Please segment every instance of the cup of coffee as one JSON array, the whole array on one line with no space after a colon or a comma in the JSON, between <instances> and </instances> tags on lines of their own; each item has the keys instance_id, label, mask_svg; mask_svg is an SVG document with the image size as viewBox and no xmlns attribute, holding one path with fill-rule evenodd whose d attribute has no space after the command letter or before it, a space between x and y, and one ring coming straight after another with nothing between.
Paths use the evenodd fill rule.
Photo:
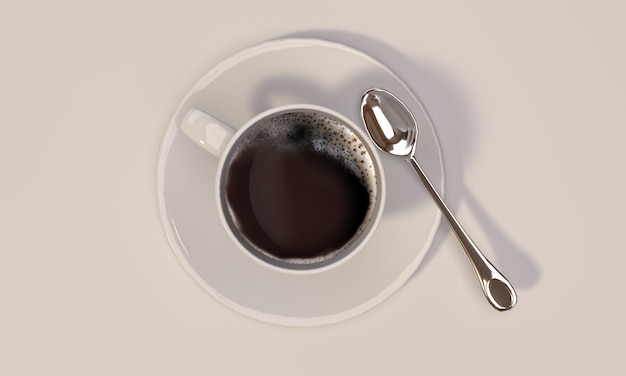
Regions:
<instances>
[{"instance_id":1,"label":"cup of coffee","mask_svg":"<svg viewBox=\"0 0 626 376\"><path fill-rule=\"evenodd\" d=\"M265 266L285 272L306 273L319 272L339 265L358 253L373 233L382 215L385 197L383 170L374 146L365 133L344 116L329 109L311 105L290 105L270 109L254 117L237 130L197 108L190 108L180 122L181 130L192 140L219 159L216 181L217 207L225 230L243 252Z\"/></svg>"}]
</instances>

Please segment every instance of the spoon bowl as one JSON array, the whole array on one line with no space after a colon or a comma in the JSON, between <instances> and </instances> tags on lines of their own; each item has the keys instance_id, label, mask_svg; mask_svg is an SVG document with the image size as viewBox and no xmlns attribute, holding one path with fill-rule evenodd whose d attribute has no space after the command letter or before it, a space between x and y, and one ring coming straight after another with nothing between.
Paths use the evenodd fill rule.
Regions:
<instances>
[{"instance_id":1,"label":"spoon bowl","mask_svg":"<svg viewBox=\"0 0 626 376\"><path fill-rule=\"evenodd\" d=\"M363 98L362 109L362 116L368 132L371 138L380 149L395 156L409 157L413 154L417 139L418 131L415 120L412 114L400 100L392 94L386 91L372 89L366 93Z\"/></svg>"},{"instance_id":2,"label":"spoon bowl","mask_svg":"<svg viewBox=\"0 0 626 376\"><path fill-rule=\"evenodd\" d=\"M406 159L418 175L447 220L463 247L475 270L486 298L495 309L505 311L515 306L517 299L515 291L508 281L485 257L460 224L426 175L415 157L415 150L418 132L418 125L411 112L398 97L385 90L373 88L364 93L361 103L361 115L367 131L371 138L379 149L392 155Z\"/></svg>"}]
</instances>

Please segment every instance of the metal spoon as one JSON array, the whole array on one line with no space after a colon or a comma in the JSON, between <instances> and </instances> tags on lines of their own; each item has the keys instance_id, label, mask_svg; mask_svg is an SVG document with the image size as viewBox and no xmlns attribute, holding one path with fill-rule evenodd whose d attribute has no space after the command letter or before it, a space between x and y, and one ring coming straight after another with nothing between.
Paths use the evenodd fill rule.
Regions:
<instances>
[{"instance_id":1,"label":"metal spoon","mask_svg":"<svg viewBox=\"0 0 626 376\"><path fill-rule=\"evenodd\" d=\"M361 107L361 113L363 121L370 136L376 145L384 152L406 159L417 173L437 204L464 248L478 276L484 293L487 299L495 309L502 311L512 308L516 303L517 299L516 294L512 286L496 268L490 263L471 239L451 212L418 163L415 157L415 148L418 134L417 123L409 109L394 95L387 91L373 88L367 91L362 98Z\"/></svg>"}]
</instances>

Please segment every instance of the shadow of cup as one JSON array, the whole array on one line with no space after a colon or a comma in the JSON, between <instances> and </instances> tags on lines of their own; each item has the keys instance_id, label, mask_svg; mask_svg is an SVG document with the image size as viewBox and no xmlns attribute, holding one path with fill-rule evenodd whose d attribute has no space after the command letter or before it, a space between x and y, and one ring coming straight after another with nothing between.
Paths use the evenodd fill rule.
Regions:
<instances>
[{"instance_id":1,"label":"shadow of cup","mask_svg":"<svg viewBox=\"0 0 626 376\"><path fill-rule=\"evenodd\" d=\"M527 289L536 285L540 278L540 271L536 262L507 236L503 229L490 217L474 195L467 191L463 181L463 169L471 163L474 140L478 135L478 126L471 121L473 117L468 101L469 95L465 94L462 89L436 62L430 62L424 57L412 59L383 42L364 35L334 30L309 30L282 36L291 37L318 38L345 44L358 49L380 60L403 79L423 103L435 126L444 154L446 178L446 203L454 211L464 199L467 202L480 225L488 235L489 254L494 255L497 266L510 280L515 287ZM388 198L386 211L393 212L412 209L430 200L425 190L420 187L421 183L404 162L399 160L386 168L387 180L395 182L388 185ZM440 249L446 236L452 232L445 223L438 231L431 248L414 275L418 273ZM407 191L414 191L416 200L410 202L394 200L394 197L406 197ZM334 101L343 99L330 96L326 99ZM286 83L282 85L298 85L303 83L294 82ZM363 77L364 83L371 82L371 78Z\"/></svg>"}]
</instances>

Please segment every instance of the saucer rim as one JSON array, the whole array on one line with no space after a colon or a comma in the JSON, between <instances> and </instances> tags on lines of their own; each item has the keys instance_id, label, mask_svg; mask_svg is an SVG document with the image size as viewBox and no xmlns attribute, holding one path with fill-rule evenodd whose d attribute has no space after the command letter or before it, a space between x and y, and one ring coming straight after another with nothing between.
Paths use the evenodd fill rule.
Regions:
<instances>
[{"instance_id":1,"label":"saucer rim","mask_svg":"<svg viewBox=\"0 0 626 376\"><path fill-rule=\"evenodd\" d=\"M327 315L303 316L285 316L261 311L238 304L217 291L199 275L185 256L189 254L178 234L175 223L167 218L167 209L164 197L165 177L165 168L169 153L177 131L175 120L189 98L196 92L204 87L204 82L211 82L236 64L256 55L260 49L264 52L292 48L318 46L342 50L361 57L381 68L402 85L419 106L430 122L437 145L437 153L441 175L440 195L445 198L445 168L439 136L430 116L417 96L406 82L388 66L363 51L339 42L316 38L278 38L264 41L238 50L215 64L199 77L180 100L168 121L159 150L156 168L156 196L159 215L167 240L179 263L194 281L211 296L234 311L247 317L264 323L287 327L314 327L335 324L360 315L379 305L400 289L416 271L430 249L441 222L442 214L437 211L432 225L419 252L404 268L391 283L374 296L351 308ZM382 214L380 221L385 220Z\"/></svg>"}]
</instances>

